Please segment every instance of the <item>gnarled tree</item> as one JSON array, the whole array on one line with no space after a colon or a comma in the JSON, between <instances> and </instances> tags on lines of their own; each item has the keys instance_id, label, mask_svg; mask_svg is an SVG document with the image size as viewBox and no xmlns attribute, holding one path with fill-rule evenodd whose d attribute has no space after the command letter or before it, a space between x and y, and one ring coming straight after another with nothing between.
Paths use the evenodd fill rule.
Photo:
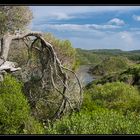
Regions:
<instances>
[{"instance_id":1,"label":"gnarled tree","mask_svg":"<svg viewBox=\"0 0 140 140\"><path fill-rule=\"evenodd\" d=\"M63 66L59 60L54 50L52 45L47 42L44 38L42 33L34 32L27 32L29 33L24 33L16 35L6 34L3 37L1 41L0 65L0 71L1 79L2 81L3 74L7 72L14 72L20 70L21 72L22 81L24 82L24 88L25 92L28 96L30 102L35 111L33 112L34 114L38 113L38 109L40 109L40 106L44 106L48 107L46 109L50 107L50 108L57 104L49 117L50 120L54 120L62 116L62 114L66 112L67 111L71 111L75 109L79 110L82 103L82 90L80 82L76 74L71 70ZM18 41L16 40L21 40L26 44L28 52L28 58L26 64L26 66L24 70L21 68L15 66L14 62L8 61L7 60L8 55L10 47L12 41ZM54 94L53 98L49 98L50 94ZM45 120L45 118L41 118L41 120ZM40 103L38 107L37 103ZM12 54L15 55L17 54Z\"/></svg>"}]
</instances>

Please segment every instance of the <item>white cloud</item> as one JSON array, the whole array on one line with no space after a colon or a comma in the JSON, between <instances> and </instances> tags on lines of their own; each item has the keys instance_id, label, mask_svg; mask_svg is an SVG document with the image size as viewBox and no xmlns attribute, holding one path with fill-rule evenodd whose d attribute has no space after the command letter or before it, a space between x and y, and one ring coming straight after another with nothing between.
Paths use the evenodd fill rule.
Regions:
<instances>
[{"instance_id":1,"label":"white cloud","mask_svg":"<svg viewBox=\"0 0 140 140\"><path fill-rule=\"evenodd\" d=\"M120 26L125 24L126 23L122 20L118 18L114 18L112 19L107 23Z\"/></svg>"},{"instance_id":2,"label":"white cloud","mask_svg":"<svg viewBox=\"0 0 140 140\"><path fill-rule=\"evenodd\" d=\"M122 32L119 33L122 40L127 43L131 46L133 43L133 38L131 33L126 31Z\"/></svg>"},{"instance_id":3,"label":"white cloud","mask_svg":"<svg viewBox=\"0 0 140 140\"><path fill-rule=\"evenodd\" d=\"M74 46L74 47L79 48L79 47L85 49L113 49L130 50L139 49L139 39L134 37L133 34L133 33L125 31L121 32L113 32L104 34L104 33L102 30L103 37L98 37L98 39L94 37L94 32L93 34L90 38L83 35L83 37L74 36L69 38Z\"/></svg>"},{"instance_id":4,"label":"white cloud","mask_svg":"<svg viewBox=\"0 0 140 140\"><path fill-rule=\"evenodd\" d=\"M52 13L49 15L48 16L49 19L62 20L66 20L74 18L74 16L71 16L65 13L59 12L58 13L54 12L55 13Z\"/></svg>"},{"instance_id":5,"label":"white cloud","mask_svg":"<svg viewBox=\"0 0 140 140\"><path fill-rule=\"evenodd\" d=\"M106 25L105 23L105 25L91 24L87 24L87 27L91 29L93 28L94 29L112 29L121 28L119 26L113 25Z\"/></svg>"},{"instance_id":6,"label":"white cloud","mask_svg":"<svg viewBox=\"0 0 140 140\"><path fill-rule=\"evenodd\" d=\"M132 16L134 20L139 21L140 21L140 16L134 15Z\"/></svg>"},{"instance_id":7,"label":"white cloud","mask_svg":"<svg viewBox=\"0 0 140 140\"><path fill-rule=\"evenodd\" d=\"M140 42L139 37L140 39L140 31L117 31L117 32L113 30L110 31L93 29L88 25L90 24L84 25L75 25L75 23L72 27L71 24L62 25L48 25L46 28L46 25L41 27L41 26L36 27L36 29L44 31L48 31L47 27L48 28L56 29L54 30L48 30L50 31L56 36L59 38L63 39L67 39L70 40L75 48L92 49L114 49L129 50L140 49L139 46ZM100 27L99 25L98 29ZM91 25L94 26L96 25Z\"/></svg>"},{"instance_id":8,"label":"white cloud","mask_svg":"<svg viewBox=\"0 0 140 140\"><path fill-rule=\"evenodd\" d=\"M37 21L41 19L41 22L37 24L37 23L33 22L31 25L32 29L44 31L49 32L47 31L51 32L59 38L69 39L76 48L78 47L90 49L100 49L104 48L113 49L117 49L128 50L139 49L140 39L139 41L140 36L140 32L139 28L131 28L127 30L129 31L124 31L120 32L119 30L114 30L117 29L124 27L120 26L125 24L123 20L116 18L110 20L110 23L108 22L102 25L96 24L86 24L82 25L78 24L57 24L59 23L63 23L58 21L56 25L55 23L57 22L52 23L47 21L51 19L61 20L66 20L74 18L78 18L76 17L80 16L76 14L84 15L85 13L92 12L96 14L92 15L98 16L96 13L102 13L115 11L120 12L128 12L134 10L140 9L140 6L32 6L32 11L33 9L34 16ZM134 20L140 21L140 16L136 15L133 15ZM50 23L48 24L45 23Z\"/></svg>"},{"instance_id":9,"label":"white cloud","mask_svg":"<svg viewBox=\"0 0 140 140\"><path fill-rule=\"evenodd\" d=\"M91 24L86 24L82 25L78 24L46 24L44 25L46 28L58 30L61 31L59 30L66 31L81 31L96 30L101 30L112 29L116 29L121 27L114 25L105 25Z\"/></svg>"}]
</instances>

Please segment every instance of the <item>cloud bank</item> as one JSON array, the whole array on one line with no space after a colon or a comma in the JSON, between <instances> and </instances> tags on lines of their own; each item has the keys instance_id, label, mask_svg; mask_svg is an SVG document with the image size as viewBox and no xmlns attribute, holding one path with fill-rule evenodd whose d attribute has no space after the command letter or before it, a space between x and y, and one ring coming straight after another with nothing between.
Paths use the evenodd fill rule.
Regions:
<instances>
[{"instance_id":1,"label":"cloud bank","mask_svg":"<svg viewBox=\"0 0 140 140\"><path fill-rule=\"evenodd\" d=\"M73 46L77 48L92 49L117 49L128 50L139 49L140 39L140 29L139 25L140 17L140 6L36 6L32 6L31 8L34 14L34 18L30 26L31 30L40 30L46 32L50 32L59 38L64 39L68 39L72 42Z\"/></svg>"}]
</instances>

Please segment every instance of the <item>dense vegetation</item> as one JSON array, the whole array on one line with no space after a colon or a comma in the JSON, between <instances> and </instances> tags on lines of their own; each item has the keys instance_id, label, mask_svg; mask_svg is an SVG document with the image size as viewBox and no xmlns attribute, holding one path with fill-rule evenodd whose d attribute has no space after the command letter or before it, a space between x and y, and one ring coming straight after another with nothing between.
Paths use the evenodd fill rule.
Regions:
<instances>
[{"instance_id":1,"label":"dense vegetation","mask_svg":"<svg viewBox=\"0 0 140 140\"><path fill-rule=\"evenodd\" d=\"M42 63L39 59L40 55L43 55L39 52L35 51L32 53L32 57L30 62L33 64L33 69L30 67L26 67L29 60L28 45L22 41L13 41L9 51L8 60L16 63L16 65L21 67L23 71L12 73L12 76L7 74L5 71L4 81L0 81L0 89L1 99L0 100L2 105L1 112L1 118L0 122L1 124L0 128L1 128L0 134L40 134L45 133L44 130L47 124L48 120L52 119L54 114L58 109L61 103L62 97L56 91L52 89L52 83L49 83L49 78L47 84L49 89L43 89L38 77L40 77L36 70L34 75L31 74L32 70L36 68L40 66L39 64ZM32 16L29 7L7 6L2 6L0 10L0 15L3 20L1 23L1 38L3 35L8 33L12 35L15 34L15 30L19 29L22 30L29 23ZM71 42L68 40L60 40L50 33L44 33L43 36L45 40L52 44L57 55L62 65L74 70L77 68L77 63L75 58L76 50L72 46ZM36 47L40 47L40 42L35 41L37 42L33 45ZM49 56L46 50L44 55ZM59 80L57 84L59 85L60 77ZM60 85L61 87L61 82Z\"/></svg>"},{"instance_id":2,"label":"dense vegetation","mask_svg":"<svg viewBox=\"0 0 140 140\"><path fill-rule=\"evenodd\" d=\"M92 86L93 83L96 85L102 84L102 85L109 82L109 83L113 82L117 82L118 81L126 83L131 85L136 86L139 88L140 80L140 65L138 64L131 66L126 69L121 71L121 72L112 73L101 77L100 79L96 79L94 82L88 84L87 87L87 88L91 88L89 87Z\"/></svg>"},{"instance_id":3,"label":"dense vegetation","mask_svg":"<svg viewBox=\"0 0 140 140\"><path fill-rule=\"evenodd\" d=\"M132 86L129 85L124 83L118 82L113 82L115 83L111 83L103 85L96 86L94 85L84 92L84 102L81 111L78 113L74 113L70 116L66 116L60 120L56 121L53 125L53 126L50 125L47 130L47 133L52 134L139 134L140 132L140 113L139 115L140 107L140 95L138 90Z\"/></svg>"},{"instance_id":4,"label":"dense vegetation","mask_svg":"<svg viewBox=\"0 0 140 140\"><path fill-rule=\"evenodd\" d=\"M96 65L100 63L107 58L114 56L119 57L121 56L127 58L132 61L136 63L139 63L140 59L140 57L139 50L131 51L123 51L115 49L111 50L107 49L95 50L84 50L79 48L75 50L77 50L77 58L81 65L82 65L86 64L85 65L89 64Z\"/></svg>"},{"instance_id":5,"label":"dense vegetation","mask_svg":"<svg viewBox=\"0 0 140 140\"><path fill-rule=\"evenodd\" d=\"M0 82L0 134L140 134L140 63L140 56L139 51L127 51L129 52L113 49L115 50L90 50L74 49L70 41L66 40L60 40L50 33L44 33L45 39L54 46L55 51L63 65L76 71L79 65L91 65L90 73L99 76L96 80L87 85L83 89L84 97L82 106L80 111L67 114L53 122L50 119L55 109L59 106L59 102L57 102L55 92L42 92L39 87L40 85L36 84L37 79L31 77L31 81L26 83L24 81L21 77L20 73L9 74L5 74L4 81ZM18 28L23 29L28 24L32 17L32 15L28 7L8 6L1 6L0 11L0 28L1 26L0 32L1 36L8 32L12 33ZM23 69L22 70L26 69L28 58L26 46L21 42L13 42L8 59L14 62ZM34 97L28 94L25 89L25 85L27 85L33 93ZM34 65L38 61L36 52L33 56ZM49 97L50 101L57 104L50 104L45 102ZM35 45L39 45L37 41Z\"/></svg>"},{"instance_id":6,"label":"dense vegetation","mask_svg":"<svg viewBox=\"0 0 140 140\"><path fill-rule=\"evenodd\" d=\"M13 32L18 29L23 29L21 30L26 29L23 27L26 27L31 20L32 18L32 13L30 9L28 8L30 7L24 6L0 6L0 36L3 35L8 32Z\"/></svg>"},{"instance_id":7,"label":"dense vegetation","mask_svg":"<svg viewBox=\"0 0 140 140\"><path fill-rule=\"evenodd\" d=\"M86 86L84 90L84 100L81 111L78 113L74 113L70 116L66 116L61 119L57 121L52 125L48 126L47 133L52 134L109 134L140 134L140 105L139 107L140 99L139 83L140 81L140 67L138 63L139 59L135 58L135 54L139 55L136 50L135 52L129 52L129 55L121 51L121 55L117 55L117 53L120 53L120 50L109 50L83 51L81 55L78 50L80 64L87 64L82 60L86 60L90 63L86 63L94 66L89 70L93 74L98 74L94 72L95 68L102 71L106 72L105 74L99 73L100 77ZM101 56L99 63L99 56Z\"/></svg>"},{"instance_id":8,"label":"dense vegetation","mask_svg":"<svg viewBox=\"0 0 140 140\"><path fill-rule=\"evenodd\" d=\"M49 33L44 33L44 36L45 40L49 42L53 46L58 57L62 64L68 67L69 68L75 69L77 68L77 64L75 56L76 55L76 51L74 47L73 49L71 42L68 40L61 40L55 37L53 34ZM19 41L17 42L13 41L11 45L10 51L8 56L8 60L15 62L17 62L17 64L21 67L25 66L27 64L28 58L28 52L27 47L24 43L23 41ZM37 42L34 44L37 46L39 46L39 43ZM35 51L34 57L37 57L38 57ZM36 59L38 58L34 58ZM17 55L14 55L15 54Z\"/></svg>"},{"instance_id":9,"label":"dense vegetation","mask_svg":"<svg viewBox=\"0 0 140 140\"><path fill-rule=\"evenodd\" d=\"M3 82L0 82L0 122L0 134L42 134L44 131L42 126L38 121L37 122L33 116L31 116L30 109L30 107L26 98L22 92L22 84L13 77L9 76L11 75L6 75Z\"/></svg>"},{"instance_id":10,"label":"dense vegetation","mask_svg":"<svg viewBox=\"0 0 140 140\"><path fill-rule=\"evenodd\" d=\"M124 57L119 56L121 57L109 57L104 60L99 64L90 68L90 70L89 70L91 74L96 75L102 75L102 76L114 73L125 70L126 69L133 64L126 58Z\"/></svg>"},{"instance_id":11,"label":"dense vegetation","mask_svg":"<svg viewBox=\"0 0 140 140\"><path fill-rule=\"evenodd\" d=\"M77 65L76 58L75 59L76 51L74 47L73 49L71 42L68 40L61 40L57 38L52 34L50 33L46 33L45 36L46 41L47 41L51 44L52 44L58 56L58 57L62 64L63 64L67 67L69 68L76 69Z\"/></svg>"}]
</instances>

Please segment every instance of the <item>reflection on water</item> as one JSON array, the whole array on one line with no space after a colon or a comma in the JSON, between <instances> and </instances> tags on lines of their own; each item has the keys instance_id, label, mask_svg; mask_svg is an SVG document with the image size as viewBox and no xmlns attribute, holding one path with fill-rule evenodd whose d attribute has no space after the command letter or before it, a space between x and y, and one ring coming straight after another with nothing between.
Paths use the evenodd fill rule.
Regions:
<instances>
[{"instance_id":1,"label":"reflection on water","mask_svg":"<svg viewBox=\"0 0 140 140\"><path fill-rule=\"evenodd\" d=\"M81 67L80 65L79 71L78 69L77 74L83 86L84 86L93 81L94 80L96 79L91 75L88 73L88 71L90 67L89 65L82 65Z\"/></svg>"}]
</instances>

